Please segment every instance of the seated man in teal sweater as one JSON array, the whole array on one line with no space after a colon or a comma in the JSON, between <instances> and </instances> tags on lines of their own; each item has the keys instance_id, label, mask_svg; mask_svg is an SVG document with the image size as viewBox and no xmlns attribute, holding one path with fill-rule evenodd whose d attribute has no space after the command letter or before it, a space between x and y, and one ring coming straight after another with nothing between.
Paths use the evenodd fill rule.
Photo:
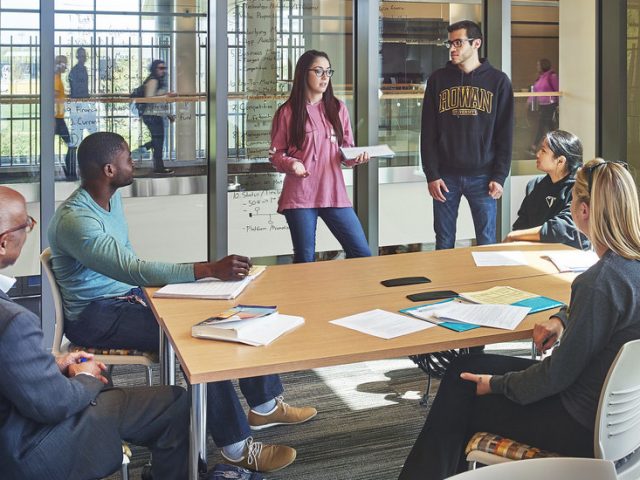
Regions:
<instances>
[{"instance_id":1,"label":"seated man in teal sweater","mask_svg":"<svg viewBox=\"0 0 640 480\"><path fill-rule=\"evenodd\" d=\"M98 348L122 348L159 351L159 330L155 317L144 301L144 295L138 286L152 286L192 281L205 277L214 277L224 280L238 279L247 274L251 265L248 258L236 255L228 256L216 262L179 264L144 261L137 257L129 241L127 226L118 189L133 183L133 165L129 148L123 137L114 133L100 132L85 137L77 153L82 185L58 208L49 227L48 236L52 252L51 265L63 298L66 336L75 344ZM296 450L283 445L268 445L253 441L249 432L276 425L302 423L314 417L317 412L312 407L295 408L282 401L283 388L277 374L239 380L240 387L250 407L248 420L245 415L230 381L210 383L207 390L207 427L227 462L258 471L268 472L283 468L295 460Z\"/></svg>"}]
</instances>

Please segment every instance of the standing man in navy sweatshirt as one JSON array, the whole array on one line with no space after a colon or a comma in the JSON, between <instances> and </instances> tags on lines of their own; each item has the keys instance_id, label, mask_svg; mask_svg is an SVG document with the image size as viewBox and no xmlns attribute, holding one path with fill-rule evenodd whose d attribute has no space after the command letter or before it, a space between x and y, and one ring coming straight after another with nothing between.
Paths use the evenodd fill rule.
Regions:
<instances>
[{"instance_id":1,"label":"standing man in navy sweatshirt","mask_svg":"<svg viewBox=\"0 0 640 480\"><path fill-rule=\"evenodd\" d=\"M445 67L434 72L428 79L423 104L421 138L421 157L430 195L434 198L434 226L436 237L436 249L454 248L458 211L461 195L465 196L470 206L478 245L496 243L496 223L497 201L502 195L504 182L509 173L511 161L513 129L513 93L509 78L502 72L492 67L486 59L480 59L478 53L483 41L481 30L475 22L465 20L449 25L448 41L443 44L450 50L451 59Z\"/></svg>"}]
</instances>

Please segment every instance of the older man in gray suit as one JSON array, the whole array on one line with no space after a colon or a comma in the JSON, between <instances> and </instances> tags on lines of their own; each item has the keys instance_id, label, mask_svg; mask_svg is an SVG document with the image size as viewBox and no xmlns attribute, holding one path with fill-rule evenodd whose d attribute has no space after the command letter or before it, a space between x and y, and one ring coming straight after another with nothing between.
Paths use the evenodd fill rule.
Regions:
<instances>
[{"instance_id":1,"label":"older man in gray suit","mask_svg":"<svg viewBox=\"0 0 640 480\"><path fill-rule=\"evenodd\" d=\"M101 375L106 366L94 360L92 355L84 352L73 353L55 358L45 350L38 317L10 300L5 293L13 283L8 277L0 275L0 474L3 479L38 479L57 480L101 478L119 469L122 458L121 439L149 447L153 454L153 479L181 479L187 477L188 441L188 403L184 389L174 387L105 388L106 379ZM0 186L0 269L12 265L19 255L28 233L36 222L27 215L24 197L14 190Z\"/></svg>"}]
</instances>

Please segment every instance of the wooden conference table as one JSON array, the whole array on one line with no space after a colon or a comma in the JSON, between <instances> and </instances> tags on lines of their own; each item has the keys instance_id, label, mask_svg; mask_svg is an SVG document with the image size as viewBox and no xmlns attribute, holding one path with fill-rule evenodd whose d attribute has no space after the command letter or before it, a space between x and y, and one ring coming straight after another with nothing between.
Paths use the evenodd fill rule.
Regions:
<instances>
[{"instance_id":1,"label":"wooden conference table","mask_svg":"<svg viewBox=\"0 0 640 480\"><path fill-rule=\"evenodd\" d=\"M191 387L191 443L190 478L197 479L199 463L206 466L206 382L302 370L363 361L381 359L530 338L534 323L550 316L548 311L530 315L513 331L483 328L460 333L437 327L389 340L385 340L331 324L330 320L377 308L393 312L416 304L405 298L407 294L431 290L451 289L462 292L486 289L492 286L505 285L568 302L573 274L559 274L551 262L542 257L547 250L572 250L560 244L525 244L519 243L431 252L424 252L305 264L271 266L234 301L221 301L186 299L155 299L151 296L156 289L147 289L152 308L162 328L163 345L161 358L164 382L172 383L175 369L174 349ZM255 347L229 342L196 339L191 336L192 325L237 303L264 305L277 305L280 312L305 317L305 324L265 347ZM524 252L528 266L476 267L471 251L515 250ZM406 276L427 276L432 283L388 288L381 285L381 280Z\"/></svg>"}]
</instances>

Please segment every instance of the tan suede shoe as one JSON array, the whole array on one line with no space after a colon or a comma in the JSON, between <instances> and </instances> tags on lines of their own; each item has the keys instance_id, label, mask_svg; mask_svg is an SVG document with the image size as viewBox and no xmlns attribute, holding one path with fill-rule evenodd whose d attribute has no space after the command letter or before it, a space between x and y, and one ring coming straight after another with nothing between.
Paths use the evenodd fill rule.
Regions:
<instances>
[{"instance_id":1,"label":"tan suede shoe","mask_svg":"<svg viewBox=\"0 0 640 480\"><path fill-rule=\"evenodd\" d=\"M317 410L312 407L295 407L288 405L281 396L276 398L276 407L270 414L260 414L250 409L248 416L248 421L249 425L252 430L260 430L278 425L290 425L303 423L311 419L317 415Z\"/></svg>"},{"instance_id":2,"label":"tan suede shoe","mask_svg":"<svg viewBox=\"0 0 640 480\"><path fill-rule=\"evenodd\" d=\"M222 453L225 462L237 466L258 472L268 473L280 470L293 463L296 457L296 450L290 447L282 445L273 445L260 442L256 442L249 436L243 457L237 460L233 460L227 457Z\"/></svg>"}]
</instances>

